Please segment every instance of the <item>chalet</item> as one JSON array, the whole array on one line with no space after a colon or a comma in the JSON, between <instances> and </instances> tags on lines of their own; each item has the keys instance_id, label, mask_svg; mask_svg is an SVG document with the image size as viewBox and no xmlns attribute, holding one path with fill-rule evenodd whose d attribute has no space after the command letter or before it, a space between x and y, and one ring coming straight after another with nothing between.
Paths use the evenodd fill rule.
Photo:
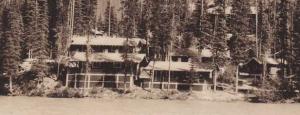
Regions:
<instances>
[{"instance_id":1,"label":"chalet","mask_svg":"<svg viewBox=\"0 0 300 115\"><path fill-rule=\"evenodd\" d=\"M271 77L273 78L277 77L279 70L279 62L275 59L270 57L266 57L262 59L253 58L246 62L246 63L239 67L239 83L240 87L239 89L243 90L256 89L257 86L261 83L264 72L263 71L263 67L264 65L266 70L265 72L265 76Z\"/></svg>"},{"instance_id":2,"label":"chalet","mask_svg":"<svg viewBox=\"0 0 300 115\"><path fill-rule=\"evenodd\" d=\"M73 36L71 45L69 49L70 57L69 63L68 72L66 76L66 86L70 87L83 89L82 88L88 89L96 87L107 88L130 88L133 84L134 79L137 75L137 71L140 63L144 58L145 54L141 52L141 48L144 47L145 41L138 38L134 38L130 39L113 37L101 36L96 35L94 36ZM91 51L87 51L88 48Z\"/></svg>"},{"instance_id":3,"label":"chalet","mask_svg":"<svg viewBox=\"0 0 300 115\"><path fill-rule=\"evenodd\" d=\"M141 71L140 78L142 81L140 85L143 88L148 89L152 88L156 89L160 89L183 90L188 90L201 91L210 90L213 85L213 69L212 69L207 66L205 68L205 64L199 65L200 64L191 63L192 61L192 57L188 56L180 55L173 55L169 61L151 61L148 65L148 66L141 68ZM209 60L207 58L211 56L211 54L210 50L203 50L200 57L202 57L205 61Z\"/></svg>"}]
</instances>

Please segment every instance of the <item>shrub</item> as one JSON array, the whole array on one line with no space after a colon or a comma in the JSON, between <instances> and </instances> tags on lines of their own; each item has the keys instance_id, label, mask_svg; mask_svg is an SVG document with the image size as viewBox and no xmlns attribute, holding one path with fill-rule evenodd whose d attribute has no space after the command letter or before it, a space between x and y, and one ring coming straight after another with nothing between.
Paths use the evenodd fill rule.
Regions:
<instances>
[{"instance_id":1,"label":"shrub","mask_svg":"<svg viewBox=\"0 0 300 115\"><path fill-rule=\"evenodd\" d=\"M225 72L219 76L218 81L222 82L223 83L233 84L235 81L236 67L237 66L232 65L228 65L226 68Z\"/></svg>"},{"instance_id":2,"label":"shrub","mask_svg":"<svg viewBox=\"0 0 300 115\"><path fill-rule=\"evenodd\" d=\"M67 88L59 88L55 89L48 94L47 95L48 97L59 98L83 98L84 96L84 95L81 91L77 89Z\"/></svg>"},{"instance_id":3,"label":"shrub","mask_svg":"<svg viewBox=\"0 0 300 115\"><path fill-rule=\"evenodd\" d=\"M90 90L90 94L93 95L99 94L98 93L98 89L97 88L93 88Z\"/></svg>"},{"instance_id":4,"label":"shrub","mask_svg":"<svg viewBox=\"0 0 300 115\"><path fill-rule=\"evenodd\" d=\"M255 91L254 92L255 97L254 97L250 100L253 102L259 102L266 103L275 102L279 101L283 99L282 94L283 93L278 90L280 88L278 88L280 84L279 79L272 79L267 77L264 82L261 88L261 90Z\"/></svg>"},{"instance_id":5,"label":"shrub","mask_svg":"<svg viewBox=\"0 0 300 115\"><path fill-rule=\"evenodd\" d=\"M31 90L28 95L29 96L44 96L45 94L44 88L37 88L32 90Z\"/></svg>"},{"instance_id":6,"label":"shrub","mask_svg":"<svg viewBox=\"0 0 300 115\"><path fill-rule=\"evenodd\" d=\"M269 103L276 102L282 99L282 98L279 94L278 92L270 90L266 91L265 91L259 90L261 91L255 91L254 94L256 96L251 98L251 102L262 103Z\"/></svg>"},{"instance_id":7,"label":"shrub","mask_svg":"<svg viewBox=\"0 0 300 115\"><path fill-rule=\"evenodd\" d=\"M9 89L8 84L5 83L8 83L8 79L4 77L0 77L0 95L5 95L9 94Z\"/></svg>"}]
</instances>

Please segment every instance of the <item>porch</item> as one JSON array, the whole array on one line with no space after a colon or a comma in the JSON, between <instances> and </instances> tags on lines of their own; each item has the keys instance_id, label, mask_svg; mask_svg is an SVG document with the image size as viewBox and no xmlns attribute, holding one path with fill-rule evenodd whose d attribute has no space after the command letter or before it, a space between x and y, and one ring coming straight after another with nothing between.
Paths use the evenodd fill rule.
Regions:
<instances>
[{"instance_id":1,"label":"porch","mask_svg":"<svg viewBox=\"0 0 300 115\"><path fill-rule=\"evenodd\" d=\"M212 89L213 85L214 84L202 83L186 83L170 82L172 83L164 82L143 82L140 84L142 88L146 89L150 89L152 88L156 89L169 90L167 89L171 90L188 91L186 90L197 91L210 91Z\"/></svg>"},{"instance_id":2,"label":"porch","mask_svg":"<svg viewBox=\"0 0 300 115\"><path fill-rule=\"evenodd\" d=\"M204 69L197 67L193 68L190 62L164 62L160 61L155 63L151 62L147 67L143 68L139 77L141 79L142 79L139 85L141 87L147 89L160 89L164 90L166 89L184 91L192 90L195 91L204 91L211 90L214 85L214 80L215 76L213 76L213 70L211 69Z\"/></svg>"},{"instance_id":3,"label":"porch","mask_svg":"<svg viewBox=\"0 0 300 115\"><path fill-rule=\"evenodd\" d=\"M126 78L125 75L126 74L101 74L91 73L87 74L83 73L77 73L73 74L67 74L66 79L66 87L74 88L79 89L83 89L102 88L107 88L118 89L131 88L133 85L133 76L132 74L128 74Z\"/></svg>"}]
</instances>

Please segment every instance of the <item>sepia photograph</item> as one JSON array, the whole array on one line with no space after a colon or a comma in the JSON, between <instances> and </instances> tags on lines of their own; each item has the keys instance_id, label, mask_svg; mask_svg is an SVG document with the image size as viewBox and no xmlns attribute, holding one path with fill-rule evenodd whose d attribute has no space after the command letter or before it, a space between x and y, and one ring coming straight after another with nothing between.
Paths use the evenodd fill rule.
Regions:
<instances>
[{"instance_id":1,"label":"sepia photograph","mask_svg":"<svg viewBox=\"0 0 300 115\"><path fill-rule=\"evenodd\" d=\"M300 115L300 0L0 0L0 115Z\"/></svg>"}]
</instances>

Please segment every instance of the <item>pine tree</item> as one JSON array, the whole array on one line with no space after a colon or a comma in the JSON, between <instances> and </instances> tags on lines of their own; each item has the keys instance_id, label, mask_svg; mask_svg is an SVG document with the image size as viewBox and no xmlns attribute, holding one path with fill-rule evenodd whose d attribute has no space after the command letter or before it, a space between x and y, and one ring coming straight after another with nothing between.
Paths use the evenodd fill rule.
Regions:
<instances>
[{"instance_id":1,"label":"pine tree","mask_svg":"<svg viewBox=\"0 0 300 115\"><path fill-rule=\"evenodd\" d=\"M172 14L172 20L171 18L172 24L171 22L172 29L171 34L172 40L172 44L177 44L176 46L174 45L173 46L174 48L179 49L183 48L186 49L192 47L192 45L194 45L193 41L194 41L193 33L190 28L191 28L192 24L189 21L189 16L188 5L188 0L175 0L170 4L173 5L170 10ZM192 23L193 21L193 20L191 21Z\"/></svg>"},{"instance_id":2,"label":"pine tree","mask_svg":"<svg viewBox=\"0 0 300 115\"><path fill-rule=\"evenodd\" d=\"M97 21L97 30L102 31L104 31L105 27L104 25L104 21L102 19L102 14L100 14Z\"/></svg>"},{"instance_id":3,"label":"pine tree","mask_svg":"<svg viewBox=\"0 0 300 115\"><path fill-rule=\"evenodd\" d=\"M82 5L82 1L84 0L75 0L75 5L74 20L74 29L73 27L74 31L74 34L77 35L83 35L84 30L83 25L83 16Z\"/></svg>"},{"instance_id":4,"label":"pine tree","mask_svg":"<svg viewBox=\"0 0 300 115\"><path fill-rule=\"evenodd\" d=\"M169 3L168 3L163 0L161 0L159 3L163 5L159 5L157 10L154 15L154 19L157 19L155 23L154 24L153 37L152 42L151 40L153 46L158 47L158 50L159 54L157 54L157 58L160 60L166 60L167 58L170 47L170 46L172 39L171 35L172 25L171 18L172 20L172 15L169 7L171 7Z\"/></svg>"},{"instance_id":5,"label":"pine tree","mask_svg":"<svg viewBox=\"0 0 300 115\"><path fill-rule=\"evenodd\" d=\"M221 67L225 65L227 62L227 58L226 56L228 48L227 43L226 37L228 28L227 29L226 23L225 4L225 0L218 0L217 4L219 7L216 11L216 12L214 20L214 27L213 37L211 37L211 47L213 54L214 64Z\"/></svg>"},{"instance_id":6,"label":"pine tree","mask_svg":"<svg viewBox=\"0 0 300 115\"><path fill-rule=\"evenodd\" d=\"M129 47L130 39L134 37L135 37L137 26L136 26L138 21L136 20L137 12L137 6L138 0L122 0L121 2L122 8L121 8L123 13L122 15L122 19L121 19L123 35L127 39L125 44L125 51L123 55L122 55L124 62L125 75L124 82L125 91L126 91L126 87L127 77L128 72L130 72L130 74L132 74L133 64L132 60L130 58L132 54L129 54L129 51L132 49Z\"/></svg>"},{"instance_id":7,"label":"pine tree","mask_svg":"<svg viewBox=\"0 0 300 115\"><path fill-rule=\"evenodd\" d=\"M155 0L143 0L143 2L141 8L142 12L140 12L141 14L138 25L137 28L138 26L137 33L138 31L137 35L138 37L146 39L146 41L149 41L149 35L148 37L149 32L152 32L153 30L153 28L155 20L153 20L154 16L154 11L155 11L154 9L155 5L154 7Z\"/></svg>"},{"instance_id":8,"label":"pine tree","mask_svg":"<svg viewBox=\"0 0 300 115\"><path fill-rule=\"evenodd\" d=\"M140 1L140 9L141 11L139 13L139 20L137 26L137 35L138 37L143 39L147 39L147 30L148 32L147 23L149 22L147 18L147 14L150 9L149 8L147 2L151 1L150 0L146 1L148 0L144 1Z\"/></svg>"},{"instance_id":9,"label":"pine tree","mask_svg":"<svg viewBox=\"0 0 300 115\"><path fill-rule=\"evenodd\" d=\"M11 1L4 9L2 17L2 27L1 27L3 32L1 42L1 48L2 58L0 64L1 69L0 67L1 72L0 73L2 73L9 78L10 78L10 91L12 91L12 80L16 78L18 75L18 67L20 63L21 59L21 46L20 44L22 32L22 23L21 14L18 3L15 2L15 1Z\"/></svg>"},{"instance_id":10,"label":"pine tree","mask_svg":"<svg viewBox=\"0 0 300 115\"><path fill-rule=\"evenodd\" d=\"M271 38L271 25L270 21L271 11L272 10L269 5L269 2L265 1L266 0L262 0L258 2L258 26L257 24L258 32L258 37L260 44L261 49L260 53L266 55L266 53L270 51L273 40Z\"/></svg>"},{"instance_id":11,"label":"pine tree","mask_svg":"<svg viewBox=\"0 0 300 115\"><path fill-rule=\"evenodd\" d=\"M172 1L171 1L170 5L173 5L170 7L170 11L172 14L172 25L174 29L173 31L174 31L173 33L175 36L183 34L186 28L186 26L185 26L188 20L187 20L189 15L188 6L189 8L188 0L174 0Z\"/></svg>"},{"instance_id":12,"label":"pine tree","mask_svg":"<svg viewBox=\"0 0 300 115\"><path fill-rule=\"evenodd\" d=\"M35 41L36 43L37 34L36 29L37 31L37 21L36 23L37 17L37 5L35 0L25 0L25 3L23 5L23 14L24 32L23 36L24 40L24 48L22 52L23 52L23 57L26 58L28 57L30 53L28 52L30 51L35 48L33 47L38 44L34 44Z\"/></svg>"},{"instance_id":13,"label":"pine tree","mask_svg":"<svg viewBox=\"0 0 300 115\"><path fill-rule=\"evenodd\" d=\"M250 5L248 0L233 0L232 5L231 17L230 22L231 29L233 36L230 41L229 47L230 47L231 54L233 63L237 65L237 64L245 62L245 61L247 57L247 53L244 51L248 50L249 46L247 36L249 33L249 19L248 14L250 14Z\"/></svg>"},{"instance_id":14,"label":"pine tree","mask_svg":"<svg viewBox=\"0 0 300 115\"><path fill-rule=\"evenodd\" d=\"M290 64L291 60L291 51L290 46L291 40L289 36L290 36L289 25L289 13L288 9L289 1L287 0L279 0L281 1L277 1L277 7L276 23L277 21L276 30L276 41L275 41L277 45L276 50L277 51L281 52L279 56L280 61L281 65L282 72L281 74L282 76L286 76L288 73L287 66L285 66L285 61Z\"/></svg>"},{"instance_id":15,"label":"pine tree","mask_svg":"<svg viewBox=\"0 0 300 115\"><path fill-rule=\"evenodd\" d=\"M67 47L69 47L65 44L68 44L70 36L70 30L68 22L70 20L69 17L69 13L71 8L70 3L72 1L68 1L62 0L54 1L50 0L51 2L49 3L50 9L49 7L50 20L49 27L50 33L49 37L50 47L52 51L52 58L59 58L59 56L68 54L67 53Z\"/></svg>"},{"instance_id":16,"label":"pine tree","mask_svg":"<svg viewBox=\"0 0 300 115\"><path fill-rule=\"evenodd\" d=\"M295 10L293 18L294 18L294 30L293 39L293 43L294 49L293 47L295 60L294 67L295 68L293 68L295 72L296 76L300 76L300 44L299 46L300 42L300 1L296 1L295 6ZM300 81L298 78L297 81L296 81L298 85L297 87L299 90L300 86Z\"/></svg>"},{"instance_id":17,"label":"pine tree","mask_svg":"<svg viewBox=\"0 0 300 115\"><path fill-rule=\"evenodd\" d=\"M119 35L118 32L118 22L117 15L115 9L115 7L112 7L111 12L112 10L112 14L111 17L112 15L111 20L111 31L112 35Z\"/></svg>"},{"instance_id":18,"label":"pine tree","mask_svg":"<svg viewBox=\"0 0 300 115\"><path fill-rule=\"evenodd\" d=\"M123 0L121 1L123 14L122 19L123 28L122 28L124 31L124 37L129 38L137 37L136 36L137 32L137 28L138 20L137 21L139 15L138 10L139 12L139 7L138 0Z\"/></svg>"},{"instance_id":19,"label":"pine tree","mask_svg":"<svg viewBox=\"0 0 300 115\"><path fill-rule=\"evenodd\" d=\"M35 16L34 25L35 29L34 30L36 35L34 40L32 43L33 46L31 50L32 50L32 57L39 60L33 64L32 70L35 74L37 78L39 78L40 81L42 81L49 71L48 70L49 68L45 60L48 59L49 59L49 43L48 39L49 33L48 26L49 28L48 7L48 1L46 0L37 0L35 3L36 7L35 12L36 13Z\"/></svg>"},{"instance_id":20,"label":"pine tree","mask_svg":"<svg viewBox=\"0 0 300 115\"><path fill-rule=\"evenodd\" d=\"M58 41L60 41L60 39L59 35L62 30L61 28L64 23L62 20L63 19L65 19L65 17L62 12L63 3L62 0L48 0L49 8L49 39L50 57L52 58L56 58L60 54L58 48L59 46L55 43Z\"/></svg>"},{"instance_id":21,"label":"pine tree","mask_svg":"<svg viewBox=\"0 0 300 115\"><path fill-rule=\"evenodd\" d=\"M117 18L116 14L115 9L114 7L110 5L110 1L108 1L107 4L107 9L106 7L105 11L104 15L105 13L104 27L103 29L105 33L110 34L112 37L112 35L116 35L118 32L117 22ZM109 24L110 22L110 26Z\"/></svg>"},{"instance_id":22,"label":"pine tree","mask_svg":"<svg viewBox=\"0 0 300 115\"><path fill-rule=\"evenodd\" d=\"M3 34L2 17L3 17L3 8L4 8L4 5L2 3L0 4L0 16L1 18L0 18L0 41L1 41L2 38L2 34ZM2 57L2 53L1 53L1 46L0 46L0 60L2 60L1 56ZM0 44L2 44L2 42L0 42ZM0 64L1 65L1 63ZM2 72L0 71L0 72ZM1 73L0 74L1 74Z\"/></svg>"},{"instance_id":23,"label":"pine tree","mask_svg":"<svg viewBox=\"0 0 300 115\"><path fill-rule=\"evenodd\" d=\"M212 22L210 18L210 16L207 12L207 1L205 0L197 0L195 4L196 6L196 8L192 15L192 26L191 26L187 28L191 28L191 30L196 38L197 38L198 46L199 47L201 48L206 47L210 44L211 44L211 39L213 35L213 27Z\"/></svg>"},{"instance_id":24,"label":"pine tree","mask_svg":"<svg viewBox=\"0 0 300 115\"><path fill-rule=\"evenodd\" d=\"M82 10L81 8L82 12L82 27L84 31L83 32L84 34L87 30L90 30L96 28L96 13L95 13L97 6L97 0L82 0L81 2ZM87 31L89 32L91 31Z\"/></svg>"}]
</instances>

